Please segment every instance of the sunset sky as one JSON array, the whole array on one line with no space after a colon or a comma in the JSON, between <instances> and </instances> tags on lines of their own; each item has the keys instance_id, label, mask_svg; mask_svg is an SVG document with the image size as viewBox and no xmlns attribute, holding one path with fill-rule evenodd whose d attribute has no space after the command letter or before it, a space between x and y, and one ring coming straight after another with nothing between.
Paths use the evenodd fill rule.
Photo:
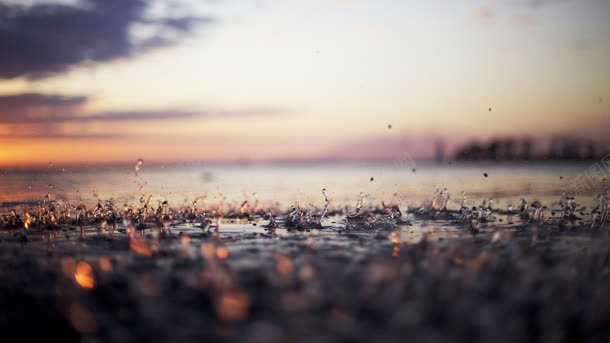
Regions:
<instances>
[{"instance_id":1,"label":"sunset sky","mask_svg":"<svg viewBox=\"0 0 610 343\"><path fill-rule=\"evenodd\" d=\"M442 139L450 147L473 138L485 139L492 136L549 136L569 133L608 142L610 123L610 0L505 0L475 1L345 0L213 0L203 1L76 0L0 1L0 166L16 166L58 163L132 162L139 158L156 162L195 161L361 159L391 158L405 150L418 159L432 156L435 140Z\"/></svg>"}]
</instances>

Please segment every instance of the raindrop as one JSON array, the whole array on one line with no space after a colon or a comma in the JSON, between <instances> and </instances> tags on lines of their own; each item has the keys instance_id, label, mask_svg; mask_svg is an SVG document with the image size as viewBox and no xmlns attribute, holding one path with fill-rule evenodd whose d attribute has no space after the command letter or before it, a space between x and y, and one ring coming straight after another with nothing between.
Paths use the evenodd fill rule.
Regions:
<instances>
[{"instance_id":1,"label":"raindrop","mask_svg":"<svg viewBox=\"0 0 610 343\"><path fill-rule=\"evenodd\" d=\"M322 193L324 197L325 201L325 205L323 209L322 213L318 222L320 225L324 217L328 211L328 208L330 204L326 191L327 192L326 188L324 188L323 190L322 188Z\"/></svg>"},{"instance_id":2,"label":"raindrop","mask_svg":"<svg viewBox=\"0 0 610 343\"><path fill-rule=\"evenodd\" d=\"M143 159L138 159L135 166L134 167L135 175L137 176L141 166L142 166L143 162L144 162Z\"/></svg>"}]
</instances>

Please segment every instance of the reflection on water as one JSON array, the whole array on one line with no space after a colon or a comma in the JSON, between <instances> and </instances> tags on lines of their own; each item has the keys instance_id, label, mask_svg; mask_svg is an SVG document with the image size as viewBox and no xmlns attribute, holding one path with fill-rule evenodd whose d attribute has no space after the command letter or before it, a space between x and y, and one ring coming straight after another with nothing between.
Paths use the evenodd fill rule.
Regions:
<instances>
[{"instance_id":1,"label":"reflection on water","mask_svg":"<svg viewBox=\"0 0 610 343\"><path fill-rule=\"evenodd\" d=\"M420 164L415 168L404 168L391 164L373 164L365 165L347 164L305 165L155 166L138 163L138 169L136 174L133 166L115 167L91 167L71 168L51 165L37 170L0 170L0 201L5 208L23 203L39 203L48 195L51 199L76 201L80 199L89 206L101 199L113 198L118 203L137 203L142 198L152 196L153 203L167 200L173 205L189 204L195 201L212 203L225 202L259 201L263 205L281 204L284 208L297 201L306 206L310 202L322 207L325 201L319 190L326 188L329 199L334 206L345 204L355 205L363 193L365 202L378 204L382 199L388 202L415 203L433 200L437 190L448 189L450 196L448 208L459 208L464 199L478 202L488 198L516 203L522 197L530 199L558 201L567 181L581 174L589 167L588 163L552 164L450 165ZM597 187L589 189L580 202L587 201L600 191Z\"/></svg>"}]
</instances>

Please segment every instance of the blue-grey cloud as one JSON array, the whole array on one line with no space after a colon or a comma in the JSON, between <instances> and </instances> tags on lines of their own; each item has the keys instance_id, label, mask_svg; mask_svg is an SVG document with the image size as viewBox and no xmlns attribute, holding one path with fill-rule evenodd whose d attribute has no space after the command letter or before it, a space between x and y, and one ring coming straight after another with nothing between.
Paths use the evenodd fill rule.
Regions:
<instances>
[{"instance_id":1,"label":"blue-grey cloud","mask_svg":"<svg viewBox=\"0 0 610 343\"><path fill-rule=\"evenodd\" d=\"M128 135L124 133L107 132L105 133L93 133L89 132L73 133L56 132L47 128L41 128L37 130L25 130L18 132L7 134L0 134L0 139L7 140L19 140L23 139L32 140L68 140L72 141L87 140L97 140L118 139L128 137L133 138L132 134Z\"/></svg>"},{"instance_id":2,"label":"blue-grey cloud","mask_svg":"<svg viewBox=\"0 0 610 343\"><path fill-rule=\"evenodd\" d=\"M76 65L86 62L107 62L122 58L130 58L146 52L150 49L174 45L183 37L193 32L198 24L211 22L210 18L198 16L182 16L150 17L147 11L153 2L142 0L89 0L78 6L45 3L30 5L5 4L0 1L0 78L26 77L31 79L40 78L63 72ZM135 36L132 29L135 25L146 26L148 34L143 36Z\"/></svg>"},{"instance_id":3,"label":"blue-grey cloud","mask_svg":"<svg viewBox=\"0 0 610 343\"><path fill-rule=\"evenodd\" d=\"M73 107L82 105L89 99L85 96L72 96L52 95L48 95L37 93L25 93L21 94L0 96L0 112L19 112L24 109L42 106L45 107L52 107L56 108L61 107Z\"/></svg>"},{"instance_id":4,"label":"blue-grey cloud","mask_svg":"<svg viewBox=\"0 0 610 343\"><path fill-rule=\"evenodd\" d=\"M89 99L85 96L72 96L52 95L36 93L21 94L0 96L0 124L19 125L59 124L68 123L109 122L140 122L163 121L174 121L201 118L229 118L264 117L291 114L292 110L276 107L260 107L240 109L188 109L178 108L122 111L109 111L90 113L85 113L83 109Z\"/></svg>"},{"instance_id":5,"label":"blue-grey cloud","mask_svg":"<svg viewBox=\"0 0 610 343\"><path fill-rule=\"evenodd\" d=\"M524 6L525 6L536 9L545 7L551 5L572 1L575 1L573 0L505 0L506 3L519 5Z\"/></svg>"}]
</instances>

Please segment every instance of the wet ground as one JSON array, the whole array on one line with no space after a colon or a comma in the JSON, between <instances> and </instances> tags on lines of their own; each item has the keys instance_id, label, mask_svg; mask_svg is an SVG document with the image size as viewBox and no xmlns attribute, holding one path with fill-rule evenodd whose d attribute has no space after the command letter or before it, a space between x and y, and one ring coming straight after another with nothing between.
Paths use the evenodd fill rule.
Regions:
<instances>
[{"instance_id":1,"label":"wet ground","mask_svg":"<svg viewBox=\"0 0 610 343\"><path fill-rule=\"evenodd\" d=\"M610 239L608 227L592 229L587 222L550 220L533 222L526 218L516 218L508 225L506 216L497 212L493 221L475 227L454 220L459 214L441 211L430 214L414 212L390 227L346 225L346 216L335 215L322 221L322 229L287 229L281 216L276 230L264 229L268 221L261 219L223 219L218 227L202 230L199 223L172 222L171 233L157 237L158 228L140 231L130 238L120 225L114 233L99 233L98 226L86 226L84 239L78 225L64 225L51 230L45 227L0 230L0 342L41 340L50 341L120 342L127 341L166 342L196 341L299 342L374 341L385 342L424 341L436 342L479 341L513 342L536 341L552 342L582 340L594 342L610 342Z\"/></svg>"}]
</instances>

